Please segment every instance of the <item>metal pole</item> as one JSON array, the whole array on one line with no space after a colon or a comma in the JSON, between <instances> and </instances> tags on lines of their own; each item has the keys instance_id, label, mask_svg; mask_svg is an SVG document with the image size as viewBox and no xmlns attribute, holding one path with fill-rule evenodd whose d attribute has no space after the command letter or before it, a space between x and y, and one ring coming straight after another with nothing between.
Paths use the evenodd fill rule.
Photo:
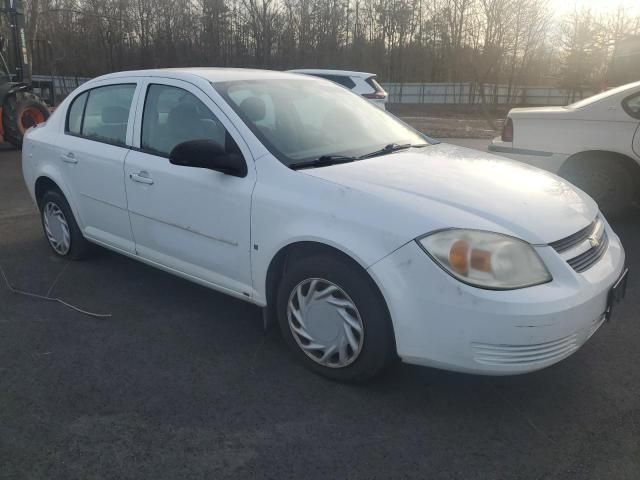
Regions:
<instances>
[{"instance_id":1,"label":"metal pole","mask_svg":"<svg viewBox=\"0 0 640 480\"><path fill-rule=\"evenodd\" d=\"M13 44L13 68L16 82L30 82L31 74L26 41L24 14L23 4L22 0L5 0L5 6L4 10L8 16L9 26L11 30L11 40Z\"/></svg>"}]
</instances>

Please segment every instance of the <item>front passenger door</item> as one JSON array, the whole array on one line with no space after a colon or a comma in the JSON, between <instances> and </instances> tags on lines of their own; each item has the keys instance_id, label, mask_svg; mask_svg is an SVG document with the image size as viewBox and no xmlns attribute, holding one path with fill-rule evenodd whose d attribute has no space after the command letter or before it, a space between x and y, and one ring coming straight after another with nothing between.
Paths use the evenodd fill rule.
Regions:
<instances>
[{"instance_id":1,"label":"front passenger door","mask_svg":"<svg viewBox=\"0 0 640 480\"><path fill-rule=\"evenodd\" d=\"M160 83L145 83L144 103L136 120L136 130L134 142L139 144L127 156L125 164L125 178L129 212L138 255L149 261L239 296L252 296L250 260L250 218L251 196L255 180L255 173L249 151L229 121L209 98L198 88L181 81L162 79ZM247 162L248 175L242 179L211 170L174 165L169 162L169 153L179 143L198 139L214 140L231 152L242 154Z\"/></svg>"}]
</instances>

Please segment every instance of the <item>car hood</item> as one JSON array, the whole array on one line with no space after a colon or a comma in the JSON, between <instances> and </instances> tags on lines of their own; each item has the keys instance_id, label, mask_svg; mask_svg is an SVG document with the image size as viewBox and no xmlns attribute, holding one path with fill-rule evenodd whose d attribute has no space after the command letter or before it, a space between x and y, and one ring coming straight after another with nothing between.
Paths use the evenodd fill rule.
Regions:
<instances>
[{"instance_id":1,"label":"car hood","mask_svg":"<svg viewBox=\"0 0 640 480\"><path fill-rule=\"evenodd\" d=\"M587 226L597 215L597 205L588 195L566 181L548 172L514 161L479 151L441 143L420 149L414 149L355 162L327 167L304 170L307 174L359 191L369 197L369 209L378 209L379 215L402 216L391 220L394 225L403 226L409 235L419 235L441 228L473 228L494 231L518 237L533 244L545 244L568 236Z\"/></svg>"}]
</instances>

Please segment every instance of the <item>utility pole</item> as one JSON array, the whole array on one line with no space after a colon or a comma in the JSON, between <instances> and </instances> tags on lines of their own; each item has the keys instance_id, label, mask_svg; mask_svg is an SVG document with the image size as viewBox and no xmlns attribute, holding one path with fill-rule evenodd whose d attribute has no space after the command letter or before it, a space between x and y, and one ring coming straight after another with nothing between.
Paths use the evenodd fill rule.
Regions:
<instances>
[{"instance_id":1,"label":"utility pole","mask_svg":"<svg viewBox=\"0 0 640 480\"><path fill-rule=\"evenodd\" d=\"M11 38L11 54L9 60L9 71L13 81L30 83L31 77L31 71L27 47L25 28L23 0L5 0L4 5L1 11L7 14L9 23Z\"/></svg>"}]
</instances>

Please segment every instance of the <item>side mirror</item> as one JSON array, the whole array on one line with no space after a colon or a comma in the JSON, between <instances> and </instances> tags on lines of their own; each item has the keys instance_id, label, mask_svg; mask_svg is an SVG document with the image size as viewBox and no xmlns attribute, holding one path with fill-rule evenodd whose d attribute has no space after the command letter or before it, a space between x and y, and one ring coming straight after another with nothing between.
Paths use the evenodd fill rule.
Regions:
<instances>
[{"instance_id":1,"label":"side mirror","mask_svg":"<svg viewBox=\"0 0 640 480\"><path fill-rule=\"evenodd\" d=\"M247 167L244 159L240 153L227 153L221 145L212 140L205 139L203 140L191 140L176 145L170 153L169 159L171 164L188 167L203 168L218 171L228 175L239 177L245 177L247 174Z\"/></svg>"}]
</instances>

